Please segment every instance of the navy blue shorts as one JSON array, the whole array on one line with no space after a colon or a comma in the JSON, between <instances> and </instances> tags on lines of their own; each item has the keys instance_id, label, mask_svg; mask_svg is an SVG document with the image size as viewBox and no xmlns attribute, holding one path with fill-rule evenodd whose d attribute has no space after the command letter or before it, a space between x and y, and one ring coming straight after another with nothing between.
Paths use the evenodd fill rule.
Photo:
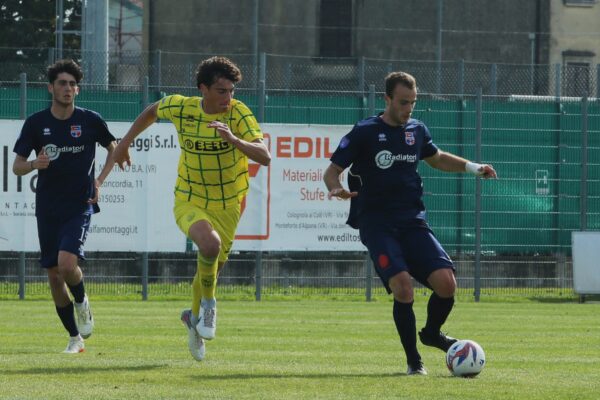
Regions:
<instances>
[{"instance_id":1,"label":"navy blue shorts","mask_svg":"<svg viewBox=\"0 0 600 400\"><path fill-rule=\"evenodd\" d=\"M437 269L448 268L455 270L453 263L425 221L417 219L408 223L392 225L375 221L361 224L360 231L361 241L368 249L376 271L388 292L392 293L389 287L389 279L403 271L407 271L413 278L426 287L431 288L427 280L430 274Z\"/></svg>"},{"instance_id":2,"label":"navy blue shorts","mask_svg":"<svg viewBox=\"0 0 600 400\"><path fill-rule=\"evenodd\" d=\"M55 217L41 216L37 217L38 234L41 252L40 263L42 268L51 268L58 265L58 254L60 250L66 251L76 255L81 259L84 259L84 251L83 247L85 242L90 225L91 218L91 214L87 213L83 213L66 220L59 219Z\"/></svg>"}]
</instances>

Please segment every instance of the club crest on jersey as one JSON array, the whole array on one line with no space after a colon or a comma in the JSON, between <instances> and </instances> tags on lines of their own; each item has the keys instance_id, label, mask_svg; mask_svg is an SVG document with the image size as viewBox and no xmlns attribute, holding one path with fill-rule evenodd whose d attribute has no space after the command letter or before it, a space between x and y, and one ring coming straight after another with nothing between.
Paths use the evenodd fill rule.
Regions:
<instances>
[{"instance_id":1,"label":"club crest on jersey","mask_svg":"<svg viewBox=\"0 0 600 400\"><path fill-rule=\"evenodd\" d=\"M71 125L70 129L70 133L72 137L77 138L81 136L82 132L81 125Z\"/></svg>"},{"instance_id":2,"label":"club crest on jersey","mask_svg":"<svg viewBox=\"0 0 600 400\"><path fill-rule=\"evenodd\" d=\"M415 140L414 133L413 131L406 131L405 134L405 141L407 145L411 146L415 144Z\"/></svg>"}]
</instances>

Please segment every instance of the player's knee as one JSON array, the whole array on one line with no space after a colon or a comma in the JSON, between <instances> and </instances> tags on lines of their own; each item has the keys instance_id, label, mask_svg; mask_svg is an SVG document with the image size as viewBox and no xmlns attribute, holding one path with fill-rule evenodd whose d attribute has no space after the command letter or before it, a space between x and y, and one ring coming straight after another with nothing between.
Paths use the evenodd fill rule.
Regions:
<instances>
[{"instance_id":1,"label":"player's knee","mask_svg":"<svg viewBox=\"0 0 600 400\"><path fill-rule=\"evenodd\" d=\"M392 292L395 299L396 300L403 303L408 303L412 302L414 297L414 293L412 283L410 277L407 273L405 274L401 273L396 275L389 280L389 287Z\"/></svg>"},{"instance_id":2,"label":"player's knee","mask_svg":"<svg viewBox=\"0 0 600 400\"><path fill-rule=\"evenodd\" d=\"M220 252L221 244L220 240L216 239L217 240L210 240L203 244L203 246L199 247L200 254L204 257L213 259L217 257L219 257L218 256Z\"/></svg>"},{"instance_id":3,"label":"player's knee","mask_svg":"<svg viewBox=\"0 0 600 400\"><path fill-rule=\"evenodd\" d=\"M439 287L435 292L439 297L444 298L450 298L454 296L455 294L456 289L456 285L454 284L449 284L451 285Z\"/></svg>"},{"instance_id":4,"label":"player's knee","mask_svg":"<svg viewBox=\"0 0 600 400\"><path fill-rule=\"evenodd\" d=\"M53 267L55 268L51 268L47 269L48 280L51 287L55 287L62 284L64 282L60 275L58 268L59 267Z\"/></svg>"}]
</instances>

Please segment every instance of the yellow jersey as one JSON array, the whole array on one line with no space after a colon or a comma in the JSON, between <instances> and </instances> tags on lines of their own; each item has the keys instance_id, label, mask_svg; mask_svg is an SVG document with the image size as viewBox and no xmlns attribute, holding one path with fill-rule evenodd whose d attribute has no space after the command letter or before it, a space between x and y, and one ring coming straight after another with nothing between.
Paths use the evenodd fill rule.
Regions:
<instances>
[{"instance_id":1,"label":"yellow jersey","mask_svg":"<svg viewBox=\"0 0 600 400\"><path fill-rule=\"evenodd\" d=\"M234 135L243 140L250 142L264 138L258 123L248 106L233 98L227 111L216 114L206 114L201 107L202 97L187 97L179 95L170 95L159 101L158 118L170 120L176 128L181 151L174 193L176 198L186 201L205 209L225 209L239 204L246 194L249 188L248 157L234 146L221 139L215 128L208 128L206 124L216 120L227 124Z\"/></svg>"}]
</instances>

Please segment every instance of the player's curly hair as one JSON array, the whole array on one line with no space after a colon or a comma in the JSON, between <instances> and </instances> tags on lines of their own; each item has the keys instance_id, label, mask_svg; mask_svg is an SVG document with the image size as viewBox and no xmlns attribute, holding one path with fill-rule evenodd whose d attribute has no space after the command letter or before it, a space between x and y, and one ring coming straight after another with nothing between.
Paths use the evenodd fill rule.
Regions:
<instances>
[{"instance_id":1,"label":"player's curly hair","mask_svg":"<svg viewBox=\"0 0 600 400\"><path fill-rule=\"evenodd\" d=\"M242 75L240 70L232 61L225 57L216 56L205 60L200 63L197 69L196 74L197 87L199 88L201 84L208 86L210 86L218 80L218 79L223 78L230 80L235 84L242 80Z\"/></svg>"},{"instance_id":2,"label":"player's curly hair","mask_svg":"<svg viewBox=\"0 0 600 400\"><path fill-rule=\"evenodd\" d=\"M70 59L64 59L58 61L51 65L47 69L47 76L49 83L53 83L57 78L60 73L67 73L73 76L78 84L83 78L83 73L81 68L74 60Z\"/></svg>"},{"instance_id":3,"label":"player's curly hair","mask_svg":"<svg viewBox=\"0 0 600 400\"><path fill-rule=\"evenodd\" d=\"M411 75L407 73L400 71L392 72L386 76L385 81L385 92L388 97L392 97L395 87L400 84L411 90L416 88L416 79Z\"/></svg>"}]
</instances>

